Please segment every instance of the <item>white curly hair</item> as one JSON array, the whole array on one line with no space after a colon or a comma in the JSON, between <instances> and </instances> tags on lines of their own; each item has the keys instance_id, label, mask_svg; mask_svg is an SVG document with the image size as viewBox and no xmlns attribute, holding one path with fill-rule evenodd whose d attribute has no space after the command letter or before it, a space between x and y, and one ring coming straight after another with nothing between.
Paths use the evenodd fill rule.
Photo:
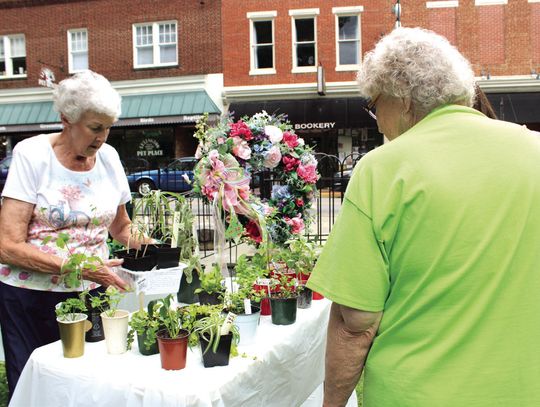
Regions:
<instances>
[{"instance_id":1,"label":"white curly hair","mask_svg":"<svg viewBox=\"0 0 540 407\"><path fill-rule=\"evenodd\" d=\"M89 112L104 114L112 118L116 121L120 115L121 111L121 97L105 77L90 70L85 70L70 77L62 81L54 88L53 93L54 109L65 116L70 123L74 123L78 122L84 113Z\"/></svg>"},{"instance_id":2,"label":"white curly hair","mask_svg":"<svg viewBox=\"0 0 540 407\"><path fill-rule=\"evenodd\" d=\"M431 31L419 28L411 28L399 27L381 39L372 51L366 53L357 77L361 95L367 98L372 98L381 94L401 98L410 98L413 110L416 115L423 117L437 107L446 104L459 104L470 106L474 103L475 87L474 74L469 62L447 39Z\"/></svg>"}]
</instances>

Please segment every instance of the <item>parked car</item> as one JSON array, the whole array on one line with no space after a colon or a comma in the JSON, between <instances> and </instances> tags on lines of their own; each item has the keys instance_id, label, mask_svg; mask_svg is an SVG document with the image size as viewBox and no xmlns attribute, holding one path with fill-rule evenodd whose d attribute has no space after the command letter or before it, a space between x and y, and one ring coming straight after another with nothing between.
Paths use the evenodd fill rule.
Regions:
<instances>
[{"instance_id":1,"label":"parked car","mask_svg":"<svg viewBox=\"0 0 540 407\"><path fill-rule=\"evenodd\" d=\"M176 159L163 168L134 172L127 175L131 191L141 194L145 194L150 190L158 189L166 191L177 192L189 191L192 187L191 182L193 179L193 169L198 160L194 157L184 157ZM185 176L190 181L186 181Z\"/></svg>"},{"instance_id":2,"label":"parked car","mask_svg":"<svg viewBox=\"0 0 540 407\"><path fill-rule=\"evenodd\" d=\"M6 181L8 173L12 158L11 156L6 157L0 161L0 193L2 191Z\"/></svg>"}]
</instances>

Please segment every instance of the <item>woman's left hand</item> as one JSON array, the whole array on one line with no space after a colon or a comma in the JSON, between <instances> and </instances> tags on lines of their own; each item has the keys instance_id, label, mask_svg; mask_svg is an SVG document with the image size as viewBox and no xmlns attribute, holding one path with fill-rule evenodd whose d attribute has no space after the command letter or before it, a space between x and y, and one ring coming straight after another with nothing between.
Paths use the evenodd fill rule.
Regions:
<instances>
[{"instance_id":1,"label":"woman's left hand","mask_svg":"<svg viewBox=\"0 0 540 407\"><path fill-rule=\"evenodd\" d=\"M125 291L129 288L128 284L115 273L111 268L119 266L123 263L123 259L110 259L104 261L102 265L99 266L94 270L85 269L83 272L83 279L95 282L105 287L113 286L121 291Z\"/></svg>"}]
</instances>

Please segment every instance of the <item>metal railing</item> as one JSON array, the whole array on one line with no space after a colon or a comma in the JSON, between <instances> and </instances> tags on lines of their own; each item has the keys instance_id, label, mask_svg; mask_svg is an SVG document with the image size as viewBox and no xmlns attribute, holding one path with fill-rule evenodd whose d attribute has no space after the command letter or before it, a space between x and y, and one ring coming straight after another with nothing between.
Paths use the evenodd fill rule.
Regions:
<instances>
[{"instance_id":1,"label":"metal railing","mask_svg":"<svg viewBox=\"0 0 540 407\"><path fill-rule=\"evenodd\" d=\"M317 153L318 169L321 176L317 183L318 192L312 206L312 222L308 225L307 232L308 239L323 243L327 239L341 207L344 193L347 187L352 169L357 162L361 159L362 155L358 153L351 154L340 160L337 156ZM201 257L205 258L214 255L214 234L215 229L211 206L192 194L190 190L182 193L188 201L195 216L196 227ZM253 192L263 199L270 198L272 186L278 183L274 175L270 170L253 175L252 188ZM230 263L235 262L238 254L238 247L230 241L227 250Z\"/></svg>"}]
</instances>

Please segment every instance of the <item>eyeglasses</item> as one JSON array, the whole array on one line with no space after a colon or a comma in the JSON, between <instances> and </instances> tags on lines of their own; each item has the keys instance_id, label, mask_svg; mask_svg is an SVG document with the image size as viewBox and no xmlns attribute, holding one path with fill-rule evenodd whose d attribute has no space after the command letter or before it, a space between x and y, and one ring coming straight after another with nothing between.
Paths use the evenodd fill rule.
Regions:
<instances>
[{"instance_id":1,"label":"eyeglasses","mask_svg":"<svg viewBox=\"0 0 540 407\"><path fill-rule=\"evenodd\" d=\"M377 95L377 97L373 99L365 106L363 106L363 108L374 120L378 120L377 119L375 112L375 105L380 95Z\"/></svg>"}]
</instances>

